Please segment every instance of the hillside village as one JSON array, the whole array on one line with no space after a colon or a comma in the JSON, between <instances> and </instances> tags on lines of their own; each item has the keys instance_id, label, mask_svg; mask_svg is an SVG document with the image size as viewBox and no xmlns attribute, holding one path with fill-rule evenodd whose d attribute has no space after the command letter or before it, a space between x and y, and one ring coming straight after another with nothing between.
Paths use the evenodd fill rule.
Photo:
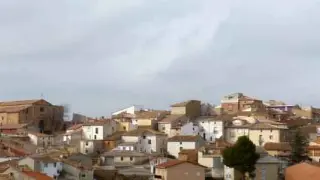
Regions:
<instances>
[{"instance_id":1,"label":"hillside village","mask_svg":"<svg viewBox=\"0 0 320 180\"><path fill-rule=\"evenodd\" d=\"M171 104L169 110L156 110L138 106L132 106L112 113L111 117L92 118L81 116L69 122L63 121L63 107L54 105L44 99L4 102L0 102L0 144L1 148L0 179L35 180L57 179L62 180L132 180L175 180L179 179L188 180L222 179L229 180L237 180L241 178L235 169L225 166L222 157L222 153L224 149L233 145L240 136L247 136L256 146L256 150L260 155L255 167L256 180L276 180L300 175L309 180L313 178L320 179L320 176L314 173L312 178L306 175L304 169L320 173L320 167L317 163L320 159L320 140L318 136L320 132L320 108L310 107L303 107L274 100L266 101L248 96L242 93L235 93L221 97L220 104L216 106L197 100L188 100ZM291 151L290 141L292 137L290 131L298 128L309 141L308 152L310 160L288 168L288 157Z\"/></svg>"}]
</instances>

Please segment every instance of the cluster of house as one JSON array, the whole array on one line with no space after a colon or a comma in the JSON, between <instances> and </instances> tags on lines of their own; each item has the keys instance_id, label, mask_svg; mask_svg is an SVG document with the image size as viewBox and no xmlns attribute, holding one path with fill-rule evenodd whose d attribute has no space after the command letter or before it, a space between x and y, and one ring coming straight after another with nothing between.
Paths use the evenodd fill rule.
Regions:
<instances>
[{"instance_id":1,"label":"cluster of house","mask_svg":"<svg viewBox=\"0 0 320 180\"><path fill-rule=\"evenodd\" d=\"M237 180L242 177L237 171L223 164L222 152L225 148L233 145L240 136L247 136L255 145L260 157L256 164L256 179L267 180L279 179L287 167L287 160L291 150L289 143L291 136L290 130L294 128L300 128L302 133L308 137L310 144L308 148L309 156L315 161L319 162L320 156L320 140L318 136L319 129L317 124L320 119L320 109L312 107L307 108L296 105L290 105L277 101L264 102L255 98L248 97L241 93L236 93L223 97L219 106L215 106L196 100L191 100L171 105L170 110L155 110L134 106L112 113L111 118L101 118L97 119L87 118L70 126L63 132L56 130L49 134L45 134L44 127L49 130L55 128L59 121L52 117L51 121L40 117L49 117L57 106L52 105L44 100L11 102L6 102L2 104L11 104L10 108L3 106L5 110L1 110L0 102L1 137L0 141L2 161L0 165L1 177L21 179L115 179L138 178L142 179L169 180L181 179L188 180L203 180L207 178L216 179ZM27 109L15 107L28 102ZM40 116L41 112L50 114ZM28 120L27 116L32 116L32 120Z\"/></svg>"}]
</instances>

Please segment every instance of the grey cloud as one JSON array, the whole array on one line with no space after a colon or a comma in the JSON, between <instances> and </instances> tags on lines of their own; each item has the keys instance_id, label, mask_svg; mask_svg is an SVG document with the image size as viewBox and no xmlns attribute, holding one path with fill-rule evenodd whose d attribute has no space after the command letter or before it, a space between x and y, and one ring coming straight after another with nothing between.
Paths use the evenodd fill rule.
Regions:
<instances>
[{"instance_id":1,"label":"grey cloud","mask_svg":"<svg viewBox=\"0 0 320 180\"><path fill-rule=\"evenodd\" d=\"M39 97L42 92L48 100L57 103L70 103L73 111L95 116L104 115L127 105L140 104L156 108L167 108L170 103L191 98L217 103L220 97L225 94L239 91L265 99L276 98L295 103L317 103L320 97L316 92L320 90L314 83L317 76L319 53L320 8L316 0L300 1L270 1L257 2L252 0L244 1L219 1L205 0L200 2L191 0L171 1L167 0L149 1L145 0L131 1L90 1L73 1L45 1L22 3L18 1L1 2L0 7L0 40L0 80L6 84L6 88L0 88L1 99L22 99Z\"/></svg>"}]
</instances>

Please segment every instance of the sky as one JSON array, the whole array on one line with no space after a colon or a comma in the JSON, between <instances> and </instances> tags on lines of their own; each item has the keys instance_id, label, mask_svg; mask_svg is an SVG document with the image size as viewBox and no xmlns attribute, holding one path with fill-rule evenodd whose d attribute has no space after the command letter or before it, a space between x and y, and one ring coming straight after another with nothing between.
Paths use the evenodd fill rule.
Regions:
<instances>
[{"instance_id":1,"label":"sky","mask_svg":"<svg viewBox=\"0 0 320 180\"><path fill-rule=\"evenodd\" d=\"M55 104L69 104L70 111L92 116L108 116L112 112L136 104L155 109L168 109L170 104L191 99L197 99L217 105L222 96L236 92L242 92L247 95L265 100L276 99L289 103L320 106L320 88L316 79L320 76L320 0L244 0L240 1L232 0L174 0L96 0L92 1L82 0L57 0L53 1L43 0L26 1L25 0L0 1L0 100L38 99L42 97Z\"/></svg>"}]
</instances>

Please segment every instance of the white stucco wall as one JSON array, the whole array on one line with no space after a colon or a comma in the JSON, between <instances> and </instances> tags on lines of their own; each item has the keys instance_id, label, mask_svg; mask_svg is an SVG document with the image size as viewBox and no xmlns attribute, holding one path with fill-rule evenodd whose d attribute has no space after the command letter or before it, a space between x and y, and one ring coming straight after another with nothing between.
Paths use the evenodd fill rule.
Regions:
<instances>
[{"instance_id":1,"label":"white stucco wall","mask_svg":"<svg viewBox=\"0 0 320 180\"><path fill-rule=\"evenodd\" d=\"M168 142L167 145L167 149L168 153L176 157L177 159L178 157L178 155L180 151L180 147L182 147L182 149L196 149L196 143L194 142Z\"/></svg>"},{"instance_id":2,"label":"white stucco wall","mask_svg":"<svg viewBox=\"0 0 320 180\"><path fill-rule=\"evenodd\" d=\"M58 177L59 175L58 171L61 172L62 168L62 162L50 163L46 163L40 162L40 164L41 172L53 178L54 176Z\"/></svg>"},{"instance_id":3,"label":"white stucco wall","mask_svg":"<svg viewBox=\"0 0 320 180\"><path fill-rule=\"evenodd\" d=\"M181 127L180 134L181 135L197 135L199 132L199 127L192 122L188 122L190 123L187 123Z\"/></svg>"},{"instance_id":4,"label":"white stucco wall","mask_svg":"<svg viewBox=\"0 0 320 180\"><path fill-rule=\"evenodd\" d=\"M225 131L225 137L227 141L231 143L235 143L241 135L242 136L249 136L249 129L245 128L226 128Z\"/></svg>"},{"instance_id":5,"label":"white stucco wall","mask_svg":"<svg viewBox=\"0 0 320 180\"><path fill-rule=\"evenodd\" d=\"M222 121L218 121L202 120L203 121L199 121L200 135L204 138L205 136L205 140L210 142L214 142L215 140L216 139L222 137L224 133L224 126Z\"/></svg>"}]
</instances>

